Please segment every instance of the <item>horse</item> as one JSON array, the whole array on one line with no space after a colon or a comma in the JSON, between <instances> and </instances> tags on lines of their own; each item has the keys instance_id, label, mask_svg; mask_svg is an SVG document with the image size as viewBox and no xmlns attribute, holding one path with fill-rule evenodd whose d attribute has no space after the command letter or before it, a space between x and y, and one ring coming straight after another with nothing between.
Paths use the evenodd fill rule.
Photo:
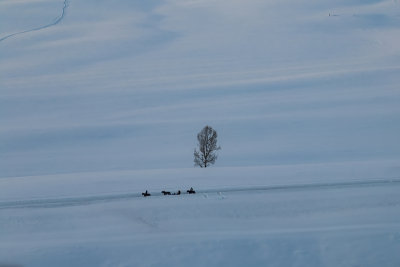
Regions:
<instances>
[{"instance_id":1,"label":"horse","mask_svg":"<svg viewBox=\"0 0 400 267\"><path fill-rule=\"evenodd\" d=\"M143 193L142 194L144 197L151 196L150 192L149 194L147 190Z\"/></svg>"},{"instance_id":2,"label":"horse","mask_svg":"<svg viewBox=\"0 0 400 267\"><path fill-rule=\"evenodd\" d=\"M188 191L187 189L187 193L190 194L195 194L196 193L194 189L191 187Z\"/></svg>"}]
</instances>

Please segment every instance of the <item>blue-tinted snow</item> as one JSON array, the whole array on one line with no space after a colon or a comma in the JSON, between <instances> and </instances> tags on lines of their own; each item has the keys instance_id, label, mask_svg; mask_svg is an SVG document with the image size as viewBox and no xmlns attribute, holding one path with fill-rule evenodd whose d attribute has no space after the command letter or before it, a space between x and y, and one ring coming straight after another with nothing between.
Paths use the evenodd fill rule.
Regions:
<instances>
[{"instance_id":1,"label":"blue-tinted snow","mask_svg":"<svg viewBox=\"0 0 400 267\"><path fill-rule=\"evenodd\" d=\"M1 0L0 8L0 264L20 264L30 266L157 266L166 261L179 267L188 262L196 266L261 266L399 266L399 204L398 183L368 186L356 184L350 187L264 192L234 192L217 194L215 190L379 180L386 182L400 177L400 3L396 0L275 1L211 0L116 1L67 0L63 15L64 0ZM196 145L196 135L206 123L218 130L221 149L216 165L206 172L193 168L192 152ZM192 198L146 199L130 198L147 189L153 192L190 188L213 191ZM73 203L56 208L43 206L20 208L25 203L36 203L44 200L60 203L67 199ZM89 206L78 199L97 200ZM17 203L19 208L10 208L11 203Z\"/></svg>"},{"instance_id":2,"label":"blue-tinted snow","mask_svg":"<svg viewBox=\"0 0 400 267\"><path fill-rule=\"evenodd\" d=\"M301 1L296 3L255 1L251 3L236 1L229 4L219 1L151 1L144 4L138 1L68 1L65 18L55 26L14 36L0 42L1 76L0 116L3 126L0 136L2 177L75 172L165 168L185 168L192 165L192 151L195 146L195 135L207 123L219 131L221 146L219 166L237 166L390 159L399 158L400 147L397 141L400 128L400 112L398 27L400 21L398 4L392 1L344 2ZM49 10L56 19L62 10L62 2L57 5L53 1L19 2L4 1L2 5L1 37L49 24Z\"/></svg>"}]
</instances>

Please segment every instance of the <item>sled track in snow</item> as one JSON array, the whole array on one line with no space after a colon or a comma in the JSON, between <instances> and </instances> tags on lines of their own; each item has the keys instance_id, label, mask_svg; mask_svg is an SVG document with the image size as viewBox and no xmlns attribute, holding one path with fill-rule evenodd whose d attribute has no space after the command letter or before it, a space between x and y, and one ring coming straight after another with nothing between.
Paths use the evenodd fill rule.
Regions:
<instances>
[{"instance_id":1,"label":"sled track in snow","mask_svg":"<svg viewBox=\"0 0 400 267\"><path fill-rule=\"evenodd\" d=\"M197 194L216 193L243 192L262 191L267 192L282 191L319 190L350 188L355 188L381 186L400 186L400 178L393 178L389 179L370 180L362 181L341 182L323 183L301 184L286 185L265 186L234 188L225 188L200 190L196 190ZM86 205L104 202L108 202L139 198L144 198L140 193L127 193L123 194L103 195L76 197L36 199L16 201L0 202L0 209L27 208L46 208L61 207ZM148 192L152 194L149 198L155 197L159 198L163 195L159 192ZM172 197L174 196L162 196L165 197ZM184 193L181 195L189 195ZM174 197L181 197L179 195Z\"/></svg>"},{"instance_id":2,"label":"sled track in snow","mask_svg":"<svg viewBox=\"0 0 400 267\"><path fill-rule=\"evenodd\" d=\"M46 25L31 29L19 32L14 33L1 38L0 37L0 42L1 42L9 38L19 35L31 32L37 31L51 27L56 25L62 21L64 19L67 7L68 7L68 0L64 0L63 5L62 11L61 15L54 20L55 21L51 23Z\"/></svg>"}]
</instances>

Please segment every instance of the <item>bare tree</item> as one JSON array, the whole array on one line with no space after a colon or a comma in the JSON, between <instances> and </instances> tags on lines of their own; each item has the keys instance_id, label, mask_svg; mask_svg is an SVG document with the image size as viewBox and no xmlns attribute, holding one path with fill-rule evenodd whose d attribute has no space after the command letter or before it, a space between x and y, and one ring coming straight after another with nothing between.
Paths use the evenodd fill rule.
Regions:
<instances>
[{"instance_id":1,"label":"bare tree","mask_svg":"<svg viewBox=\"0 0 400 267\"><path fill-rule=\"evenodd\" d=\"M221 149L221 147L217 146L217 132L211 127L207 125L197 135L199 151L194 150L194 160L195 166L200 166L198 167L204 168L208 167L210 164L214 164L217 158L216 151Z\"/></svg>"}]
</instances>

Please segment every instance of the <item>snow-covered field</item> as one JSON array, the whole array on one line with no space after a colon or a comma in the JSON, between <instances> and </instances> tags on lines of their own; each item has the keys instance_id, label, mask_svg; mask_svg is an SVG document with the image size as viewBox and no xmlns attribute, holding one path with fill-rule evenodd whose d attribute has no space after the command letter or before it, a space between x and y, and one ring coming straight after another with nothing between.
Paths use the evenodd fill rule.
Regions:
<instances>
[{"instance_id":1,"label":"snow-covered field","mask_svg":"<svg viewBox=\"0 0 400 267\"><path fill-rule=\"evenodd\" d=\"M342 266L400 266L400 3L396 0L307 0L291 1L231 0L117 0L113 1L73 0L0 0L0 266ZM193 168L193 150L196 145L196 135L206 123L218 131L221 149L216 165L208 169ZM192 186L199 192L195 195L161 196L160 190L186 190ZM149 199L140 196L146 189L154 194Z\"/></svg>"}]
</instances>

